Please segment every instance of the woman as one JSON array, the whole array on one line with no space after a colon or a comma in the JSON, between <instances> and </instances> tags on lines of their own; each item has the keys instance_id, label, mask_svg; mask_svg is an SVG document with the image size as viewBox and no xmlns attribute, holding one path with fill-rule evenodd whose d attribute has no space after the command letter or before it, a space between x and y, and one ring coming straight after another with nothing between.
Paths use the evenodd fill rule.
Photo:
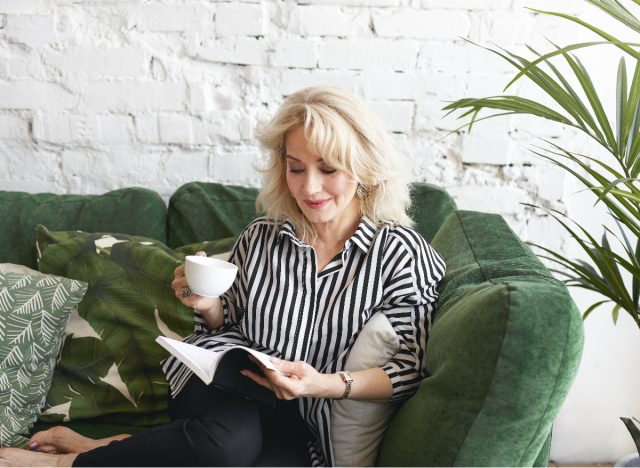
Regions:
<instances>
[{"instance_id":1,"label":"woman","mask_svg":"<svg viewBox=\"0 0 640 468\"><path fill-rule=\"evenodd\" d=\"M112 465L331 465L333 460L330 438L330 401L342 398L362 400L400 402L413 395L423 375L423 362L430 319L437 296L436 288L445 271L444 261L415 230L406 212L410 202L408 174L380 122L358 99L343 90L325 87L307 88L288 97L271 122L258 128L258 139L271 153L258 203L267 215L250 223L237 240L229 260L240 267L235 283L219 300L190 294L182 266L176 270L173 286L180 301L195 310L195 333L186 340L200 346L219 350L234 343L246 344L274 356L274 364L285 376L263 368L261 374L243 368L242 375L273 391L278 400L275 409L266 408L233 393L207 387L175 359L168 359L163 367L171 387L170 412L172 422L139 435L94 441L59 427L35 435L31 439L32 449L43 453L4 449L0 454L5 463L27 465L41 463L81 466ZM400 338L400 350L384 367L342 373L348 353L364 324L377 312L385 313Z\"/></svg>"}]
</instances>

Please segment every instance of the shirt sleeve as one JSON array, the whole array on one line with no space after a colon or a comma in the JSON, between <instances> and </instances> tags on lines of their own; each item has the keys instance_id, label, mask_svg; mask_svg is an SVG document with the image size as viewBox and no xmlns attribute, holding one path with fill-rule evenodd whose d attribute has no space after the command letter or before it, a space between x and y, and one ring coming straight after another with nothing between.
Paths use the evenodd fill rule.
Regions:
<instances>
[{"instance_id":1,"label":"shirt sleeve","mask_svg":"<svg viewBox=\"0 0 640 468\"><path fill-rule=\"evenodd\" d=\"M388 274L384 283L383 310L399 338L400 349L382 368L388 375L393 386L392 402L404 401L416 393L421 380L424 376L424 360L431 318L438 296L437 287L445 272L445 263L442 257L415 231L404 228L391 234L385 253L384 264Z\"/></svg>"},{"instance_id":2,"label":"shirt sleeve","mask_svg":"<svg viewBox=\"0 0 640 468\"><path fill-rule=\"evenodd\" d=\"M240 318L237 305L238 301L238 293L244 280L244 275L242 266L246 257L247 248L251 231L248 226L238 238L233 247L228 261L238 266L238 273L231 287L220 297L223 307L224 321L221 327L225 327L237 323ZM200 311L194 309L194 331L197 333L207 333L212 332Z\"/></svg>"}]
</instances>

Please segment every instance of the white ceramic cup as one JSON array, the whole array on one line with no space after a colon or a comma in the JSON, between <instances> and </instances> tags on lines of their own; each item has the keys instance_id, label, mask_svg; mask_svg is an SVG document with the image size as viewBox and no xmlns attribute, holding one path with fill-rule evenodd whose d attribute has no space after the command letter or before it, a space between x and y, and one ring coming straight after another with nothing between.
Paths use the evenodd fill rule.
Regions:
<instances>
[{"instance_id":1,"label":"white ceramic cup","mask_svg":"<svg viewBox=\"0 0 640 468\"><path fill-rule=\"evenodd\" d=\"M187 283L194 294L207 297L217 297L224 293L232 285L238 270L237 266L229 262L209 257L191 255L185 257L185 268L184 270Z\"/></svg>"}]
</instances>

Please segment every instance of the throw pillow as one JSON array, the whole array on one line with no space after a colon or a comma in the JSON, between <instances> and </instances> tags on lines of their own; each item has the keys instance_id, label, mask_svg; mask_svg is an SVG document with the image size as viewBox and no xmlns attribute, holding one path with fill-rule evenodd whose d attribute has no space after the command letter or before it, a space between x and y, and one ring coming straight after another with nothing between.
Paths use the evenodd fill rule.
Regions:
<instances>
[{"instance_id":1,"label":"throw pillow","mask_svg":"<svg viewBox=\"0 0 640 468\"><path fill-rule=\"evenodd\" d=\"M385 431L397 407L386 402L367 402L351 400L335 400L332 405L332 414L331 437L334 454L335 466L374 466ZM384 313L378 313L373 316L362 329L349 355L345 366L347 370L353 371L382 366L399 351L399 338Z\"/></svg>"},{"instance_id":2,"label":"throw pillow","mask_svg":"<svg viewBox=\"0 0 640 468\"><path fill-rule=\"evenodd\" d=\"M85 299L79 304L78 315L84 326L72 329L65 342L41 420L51 422L74 421L90 419L108 423L147 426L167 422L167 385L159 363L168 355L154 340L160 334L180 339L193 331L193 312L176 301L171 285L174 268L183 261L185 253L175 252L156 240L128 235L60 231L52 232L39 225L36 232L40 271L86 281L89 285ZM185 246L186 254L201 250L213 253L218 248L225 248L229 244L212 242L202 250L201 245Z\"/></svg>"},{"instance_id":3,"label":"throw pillow","mask_svg":"<svg viewBox=\"0 0 640 468\"><path fill-rule=\"evenodd\" d=\"M87 288L85 283L65 278L47 276L43 277L5 271L0 271L0 447L22 447L26 445L28 431L38 417L51 384L55 366L63 341L63 334L70 312L82 298Z\"/></svg>"}]
</instances>

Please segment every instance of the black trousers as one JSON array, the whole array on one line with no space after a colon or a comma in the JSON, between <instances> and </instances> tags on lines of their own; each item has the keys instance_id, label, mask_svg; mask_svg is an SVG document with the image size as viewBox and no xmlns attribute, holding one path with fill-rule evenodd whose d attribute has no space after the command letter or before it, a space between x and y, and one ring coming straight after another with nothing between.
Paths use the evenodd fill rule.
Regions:
<instances>
[{"instance_id":1,"label":"black trousers","mask_svg":"<svg viewBox=\"0 0 640 468\"><path fill-rule=\"evenodd\" d=\"M206 385L193 375L176 399L169 399L169 414L172 422L78 455L72 466L310 466L310 460L307 445L310 435L298 411L296 401L277 400L276 406L272 409L238 395Z\"/></svg>"}]
</instances>

